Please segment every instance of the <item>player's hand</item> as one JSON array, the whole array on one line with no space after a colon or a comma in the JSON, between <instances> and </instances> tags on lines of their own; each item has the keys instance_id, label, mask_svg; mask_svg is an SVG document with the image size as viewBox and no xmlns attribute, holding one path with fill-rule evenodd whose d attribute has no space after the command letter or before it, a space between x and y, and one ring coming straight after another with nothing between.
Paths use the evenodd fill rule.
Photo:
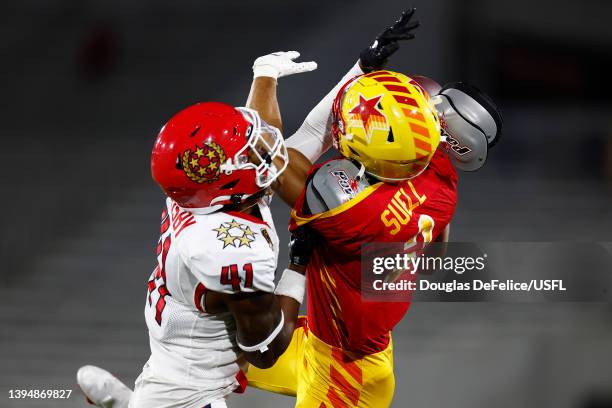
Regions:
<instances>
[{"instance_id":1,"label":"player's hand","mask_svg":"<svg viewBox=\"0 0 612 408\"><path fill-rule=\"evenodd\" d=\"M413 31L421 24L417 21L410 21L417 9L413 8L403 12L400 18L391 26L382 31L376 38L373 44L361 52L359 60L360 66L365 73L381 69L385 66L389 57L399 49L399 42L415 38Z\"/></svg>"},{"instance_id":2,"label":"player's hand","mask_svg":"<svg viewBox=\"0 0 612 408\"><path fill-rule=\"evenodd\" d=\"M298 228L292 232L291 239L289 245L289 256L291 266L305 267L307 264L313 248L313 235L309 232L308 228L303 226ZM296 270L298 268L291 268Z\"/></svg>"},{"instance_id":3,"label":"player's hand","mask_svg":"<svg viewBox=\"0 0 612 408\"><path fill-rule=\"evenodd\" d=\"M295 62L294 60L300 56L300 53L296 51L289 51L287 52L279 51L258 58L254 61L253 68L254 77L271 77L276 79L282 77L300 73L312 71L317 68L317 63L313 61L307 62Z\"/></svg>"}]
</instances>

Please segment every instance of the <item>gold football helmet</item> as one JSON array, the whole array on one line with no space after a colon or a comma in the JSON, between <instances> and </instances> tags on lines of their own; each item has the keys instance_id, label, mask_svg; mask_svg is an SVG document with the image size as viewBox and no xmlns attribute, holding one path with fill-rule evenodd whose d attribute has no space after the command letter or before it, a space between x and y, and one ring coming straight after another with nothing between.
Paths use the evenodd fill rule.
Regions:
<instances>
[{"instance_id":1,"label":"gold football helmet","mask_svg":"<svg viewBox=\"0 0 612 408\"><path fill-rule=\"evenodd\" d=\"M440 124L437 114L429 101L429 96L417 82L402 74L384 70L355 77L345 84L340 90L334 102L332 111L333 117L332 131L335 147L346 157L362 163L367 173L383 181L390 182L397 182L415 177L425 169L431 160L440 142Z\"/></svg>"}]
</instances>

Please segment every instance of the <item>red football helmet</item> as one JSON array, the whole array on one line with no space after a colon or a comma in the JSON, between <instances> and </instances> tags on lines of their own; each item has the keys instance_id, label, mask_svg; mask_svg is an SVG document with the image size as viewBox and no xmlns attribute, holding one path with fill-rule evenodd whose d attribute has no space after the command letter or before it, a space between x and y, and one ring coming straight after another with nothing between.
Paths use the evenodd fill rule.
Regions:
<instances>
[{"instance_id":1,"label":"red football helmet","mask_svg":"<svg viewBox=\"0 0 612 408\"><path fill-rule=\"evenodd\" d=\"M235 108L226 104L214 102L207 102L193 105L179 112L162 127L153 148L151 160L151 170L153 178L167 195L183 208L207 208L211 212L216 210L227 204L237 204L256 193L268 187L286 168L288 161L287 151L280 131L261 120L257 112L247 108Z\"/></svg>"}]
</instances>

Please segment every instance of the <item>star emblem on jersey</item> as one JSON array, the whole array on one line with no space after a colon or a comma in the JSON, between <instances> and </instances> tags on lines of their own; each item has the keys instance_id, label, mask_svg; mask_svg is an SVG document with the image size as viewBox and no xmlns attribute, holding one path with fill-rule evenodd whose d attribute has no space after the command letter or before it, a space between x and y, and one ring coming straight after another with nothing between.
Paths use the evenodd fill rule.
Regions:
<instances>
[{"instance_id":1,"label":"star emblem on jersey","mask_svg":"<svg viewBox=\"0 0 612 408\"><path fill-rule=\"evenodd\" d=\"M367 100L363 95L359 94L359 101L357 105L352 108L349 112L351 116L351 126L362 127L364 130L367 141L369 144L374 130L381 130L388 131L389 127L387 119L384 113L379 110L378 105L383 95L377 96Z\"/></svg>"},{"instance_id":2,"label":"star emblem on jersey","mask_svg":"<svg viewBox=\"0 0 612 408\"><path fill-rule=\"evenodd\" d=\"M193 150L189 149L183 152L181 162L183 170L189 179L199 184L206 182L211 183L219 178L221 171L221 166L226 160L225 154L221 146L213 142L206 142L201 145L196 144Z\"/></svg>"},{"instance_id":3,"label":"star emblem on jersey","mask_svg":"<svg viewBox=\"0 0 612 408\"><path fill-rule=\"evenodd\" d=\"M233 219L231 222L224 222L217 228L212 230L217 233L217 239L223 243L223 249L229 246L238 247L246 246L251 249L251 244L255 239L256 232L253 231L248 225L242 224Z\"/></svg>"}]
</instances>

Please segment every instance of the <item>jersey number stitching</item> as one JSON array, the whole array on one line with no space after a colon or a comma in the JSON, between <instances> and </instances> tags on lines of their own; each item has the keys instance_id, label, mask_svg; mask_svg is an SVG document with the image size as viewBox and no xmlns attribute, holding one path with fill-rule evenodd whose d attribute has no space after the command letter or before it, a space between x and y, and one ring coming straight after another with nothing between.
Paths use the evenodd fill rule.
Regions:
<instances>
[{"instance_id":1,"label":"jersey number stitching","mask_svg":"<svg viewBox=\"0 0 612 408\"><path fill-rule=\"evenodd\" d=\"M170 224L169 215L167 209L164 209L162 213L162 218L160 232L160 237L157 245L156 252L158 260L158 264L155 268L152 279L147 283L148 291L148 298L149 306L152 306L152 299L151 295L154 290L158 291L159 297L155 306L155 320L161 327L162 315L166 305L165 296L172 296L166 286L166 278L165 263L171 244L171 237L169 233L164 239L163 235L168 231Z\"/></svg>"},{"instance_id":2,"label":"jersey number stitching","mask_svg":"<svg viewBox=\"0 0 612 408\"><path fill-rule=\"evenodd\" d=\"M223 285L231 285L234 291L240 291L241 278L238 272L238 264L231 264L233 265L223 266L221 271L220 282ZM246 263L248 264L244 264L243 269L245 275L244 282L244 288L253 288L253 268L251 263Z\"/></svg>"}]
</instances>

